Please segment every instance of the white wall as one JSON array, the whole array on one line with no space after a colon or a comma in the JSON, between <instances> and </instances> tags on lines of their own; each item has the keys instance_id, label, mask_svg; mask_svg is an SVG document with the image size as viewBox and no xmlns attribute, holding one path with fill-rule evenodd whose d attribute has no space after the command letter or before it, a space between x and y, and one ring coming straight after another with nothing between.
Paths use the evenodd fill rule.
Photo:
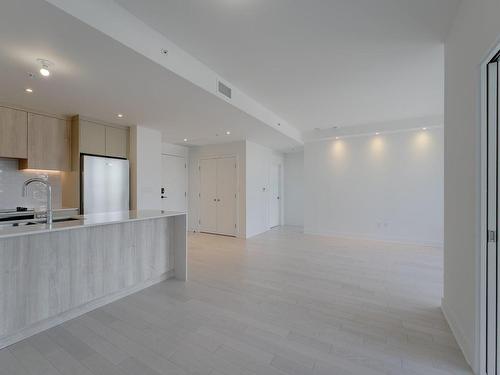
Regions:
<instances>
[{"instance_id":1,"label":"white wall","mask_svg":"<svg viewBox=\"0 0 500 375\"><path fill-rule=\"evenodd\" d=\"M248 238L264 232L270 229L269 218L270 188L270 171L273 164L281 165L281 189L284 189L283 177L284 161L283 154L274 151L261 145L250 142L246 142L246 237ZM283 224L283 209L281 209L281 221Z\"/></svg>"},{"instance_id":2,"label":"white wall","mask_svg":"<svg viewBox=\"0 0 500 375\"><path fill-rule=\"evenodd\" d=\"M246 152L245 141L221 144L191 147L189 151L189 169L188 208L189 228L191 231L198 230L199 210L199 192L200 190L199 160L205 158L227 156L236 156L237 160L238 188L239 200L238 198L237 229L237 236L241 238L245 238L246 234L245 230L246 226L245 199L245 164Z\"/></svg>"},{"instance_id":3,"label":"white wall","mask_svg":"<svg viewBox=\"0 0 500 375\"><path fill-rule=\"evenodd\" d=\"M303 203L304 199L304 152L297 152L295 153L290 153L285 155L284 168L284 187L285 191L284 198L284 221L286 225L300 226L304 226L304 207Z\"/></svg>"},{"instance_id":4,"label":"white wall","mask_svg":"<svg viewBox=\"0 0 500 375\"><path fill-rule=\"evenodd\" d=\"M468 361L477 369L478 364L476 348L478 344L477 316L476 312L478 293L478 277L477 266L479 222L479 128L479 66L500 36L500 0L463 0L452 28L445 44L445 177L444 290L443 309Z\"/></svg>"},{"instance_id":5,"label":"white wall","mask_svg":"<svg viewBox=\"0 0 500 375\"><path fill-rule=\"evenodd\" d=\"M161 154L162 150L161 133L155 130L144 127L136 126L131 128L130 141L131 184L131 207L134 209L161 209L162 205L160 196L161 180Z\"/></svg>"},{"instance_id":6,"label":"white wall","mask_svg":"<svg viewBox=\"0 0 500 375\"><path fill-rule=\"evenodd\" d=\"M421 243L442 244L443 238L443 128L425 130L356 137L310 143L305 144L305 201L305 232L310 233L379 239Z\"/></svg>"},{"instance_id":7,"label":"white wall","mask_svg":"<svg viewBox=\"0 0 500 375\"><path fill-rule=\"evenodd\" d=\"M162 142L162 154L176 156L183 157L187 159L189 155L189 147L182 146L174 144L164 142L163 144Z\"/></svg>"},{"instance_id":8,"label":"white wall","mask_svg":"<svg viewBox=\"0 0 500 375\"><path fill-rule=\"evenodd\" d=\"M53 208L61 208L62 204L62 196L61 173L57 171L18 170L18 160L14 159L0 158L0 208L14 208L21 206L31 208L42 211L46 209L46 189L45 185L36 183L30 185L27 197L22 197L22 185L28 178L39 177L50 182L52 189L52 204Z\"/></svg>"}]
</instances>

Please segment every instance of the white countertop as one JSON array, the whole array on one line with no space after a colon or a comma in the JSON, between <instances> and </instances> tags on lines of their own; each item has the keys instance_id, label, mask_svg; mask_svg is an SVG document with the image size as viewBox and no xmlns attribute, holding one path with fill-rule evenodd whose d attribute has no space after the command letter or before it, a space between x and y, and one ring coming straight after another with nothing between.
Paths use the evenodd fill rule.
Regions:
<instances>
[{"instance_id":1,"label":"white countertop","mask_svg":"<svg viewBox=\"0 0 500 375\"><path fill-rule=\"evenodd\" d=\"M6 225L4 226L0 225L0 239L4 238L44 233L65 230L76 229L86 227L112 224L162 218L175 216L186 215L186 212L181 212L157 210L140 210L136 211L127 211L91 214L72 216L75 220L57 222L50 225L44 224L24 225L15 227Z\"/></svg>"}]
</instances>

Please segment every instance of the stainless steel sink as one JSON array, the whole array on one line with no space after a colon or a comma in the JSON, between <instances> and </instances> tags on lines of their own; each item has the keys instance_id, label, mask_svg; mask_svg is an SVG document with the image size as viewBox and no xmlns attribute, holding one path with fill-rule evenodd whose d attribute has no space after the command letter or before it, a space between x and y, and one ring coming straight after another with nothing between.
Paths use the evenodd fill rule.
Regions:
<instances>
[{"instance_id":1,"label":"stainless steel sink","mask_svg":"<svg viewBox=\"0 0 500 375\"><path fill-rule=\"evenodd\" d=\"M70 218L58 218L53 220L53 222L61 222L74 221L81 220L78 218L68 217Z\"/></svg>"}]
</instances>

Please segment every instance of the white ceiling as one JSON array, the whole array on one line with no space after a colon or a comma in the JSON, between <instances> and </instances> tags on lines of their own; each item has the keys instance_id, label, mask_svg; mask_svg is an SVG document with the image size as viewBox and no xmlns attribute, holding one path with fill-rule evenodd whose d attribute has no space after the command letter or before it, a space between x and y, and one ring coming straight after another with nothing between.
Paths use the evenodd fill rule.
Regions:
<instances>
[{"instance_id":1,"label":"white ceiling","mask_svg":"<svg viewBox=\"0 0 500 375\"><path fill-rule=\"evenodd\" d=\"M130 12L177 44L227 79L243 91L301 130L375 123L443 114L443 39L453 19L459 0L185 0L115 0Z\"/></svg>"},{"instance_id":2,"label":"white ceiling","mask_svg":"<svg viewBox=\"0 0 500 375\"><path fill-rule=\"evenodd\" d=\"M298 144L277 131L176 75L164 68L44 1L34 0L9 0L2 2L0 16L0 103L10 104L48 113L70 115L78 114L110 123L137 124L161 130L165 141L184 144L183 139L188 137L190 145L217 143L246 139L277 149L287 150ZM37 58L49 59L55 63L51 77L47 79L41 78L38 73ZM35 89L33 94L24 93L26 86ZM35 79L28 78L28 72L35 72ZM118 113L126 114L122 120L117 118ZM224 135L227 130L232 131L230 136Z\"/></svg>"},{"instance_id":3,"label":"white ceiling","mask_svg":"<svg viewBox=\"0 0 500 375\"><path fill-rule=\"evenodd\" d=\"M93 0L93 4L116 3L158 31L244 92L301 131L305 139L313 138L334 126L346 127L440 116L443 111L443 40L453 18L458 0L141 0ZM186 137L195 145L246 139L280 150L289 150L298 145L296 141L184 79L139 53L44 1L34 0L4 0L0 14L0 101L46 112L70 115L77 114L113 123L138 124L161 130L165 141L180 143ZM51 79L28 78L27 72L37 72L36 58L45 58L56 62ZM28 85L36 91L29 96L23 91ZM125 113L125 119L117 120L116 113ZM232 136L224 135L229 129Z\"/></svg>"}]
</instances>

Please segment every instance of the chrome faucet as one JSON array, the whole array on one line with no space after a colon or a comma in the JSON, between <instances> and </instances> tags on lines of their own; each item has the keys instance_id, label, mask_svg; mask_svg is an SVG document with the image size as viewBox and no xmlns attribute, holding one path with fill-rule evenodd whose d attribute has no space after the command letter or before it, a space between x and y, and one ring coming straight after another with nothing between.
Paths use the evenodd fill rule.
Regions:
<instances>
[{"instance_id":1,"label":"chrome faucet","mask_svg":"<svg viewBox=\"0 0 500 375\"><path fill-rule=\"evenodd\" d=\"M48 224L52 224L53 219L52 202L52 191L51 186L49 182L41 178L30 178L23 183L23 187L22 192L23 197L26 197L28 185L37 182L45 185L47 189L47 202L46 223Z\"/></svg>"}]
</instances>

